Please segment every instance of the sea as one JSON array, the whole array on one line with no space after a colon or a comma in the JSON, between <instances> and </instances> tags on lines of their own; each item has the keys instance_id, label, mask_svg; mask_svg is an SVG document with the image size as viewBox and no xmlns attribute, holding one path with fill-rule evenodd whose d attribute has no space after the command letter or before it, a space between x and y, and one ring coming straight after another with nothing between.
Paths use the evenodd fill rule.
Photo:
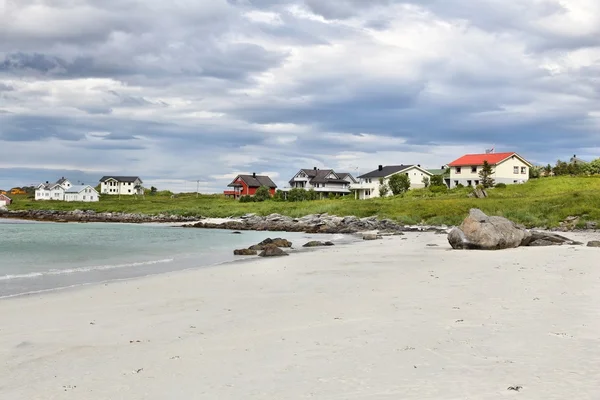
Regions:
<instances>
[{"instance_id":1,"label":"sea","mask_svg":"<svg viewBox=\"0 0 600 400\"><path fill-rule=\"evenodd\" d=\"M243 231L240 235L227 230L188 228L164 224L90 223L55 223L0 219L0 298L10 297L96 283L140 277L194 268L210 267L246 258L233 256L233 249L248 247L267 238L283 237L291 241L296 249L309 240L326 240L341 243L351 240L346 235L325 235L296 233Z\"/></svg>"}]
</instances>

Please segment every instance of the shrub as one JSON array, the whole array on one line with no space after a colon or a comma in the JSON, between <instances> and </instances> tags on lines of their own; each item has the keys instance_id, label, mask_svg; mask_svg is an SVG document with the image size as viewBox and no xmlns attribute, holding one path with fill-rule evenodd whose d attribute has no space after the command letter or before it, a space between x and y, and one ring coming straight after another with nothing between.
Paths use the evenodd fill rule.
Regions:
<instances>
[{"instance_id":1,"label":"shrub","mask_svg":"<svg viewBox=\"0 0 600 400\"><path fill-rule=\"evenodd\" d=\"M495 188L505 188L508 186L504 183L497 183L495 186Z\"/></svg>"},{"instance_id":2,"label":"shrub","mask_svg":"<svg viewBox=\"0 0 600 400\"><path fill-rule=\"evenodd\" d=\"M269 188L265 186L261 186L256 190L254 198L254 201L259 202L261 202L267 200L271 198L271 196Z\"/></svg>"},{"instance_id":3,"label":"shrub","mask_svg":"<svg viewBox=\"0 0 600 400\"><path fill-rule=\"evenodd\" d=\"M254 197L247 195L243 195L245 196L241 196L239 200L242 203L246 203L253 202L255 201Z\"/></svg>"},{"instance_id":4,"label":"shrub","mask_svg":"<svg viewBox=\"0 0 600 400\"><path fill-rule=\"evenodd\" d=\"M318 200L319 196L319 195L315 190L311 188L305 194L305 199L308 200Z\"/></svg>"},{"instance_id":5,"label":"shrub","mask_svg":"<svg viewBox=\"0 0 600 400\"><path fill-rule=\"evenodd\" d=\"M303 189L299 188L292 188L288 193L288 201L292 202L296 202L305 200L308 192Z\"/></svg>"},{"instance_id":6,"label":"shrub","mask_svg":"<svg viewBox=\"0 0 600 400\"><path fill-rule=\"evenodd\" d=\"M275 193L275 194L272 199L275 201L282 202L280 201L285 201L285 195L283 191L281 190L277 190Z\"/></svg>"},{"instance_id":7,"label":"shrub","mask_svg":"<svg viewBox=\"0 0 600 400\"><path fill-rule=\"evenodd\" d=\"M449 190L448 189L445 185L433 185L429 187L429 190L433 193L445 193Z\"/></svg>"},{"instance_id":8,"label":"shrub","mask_svg":"<svg viewBox=\"0 0 600 400\"><path fill-rule=\"evenodd\" d=\"M405 174L395 174L390 177L389 181L389 185L390 189L394 195L400 195L404 193L409 190L410 186L410 178Z\"/></svg>"},{"instance_id":9,"label":"shrub","mask_svg":"<svg viewBox=\"0 0 600 400\"><path fill-rule=\"evenodd\" d=\"M424 176L422 180L422 184L423 183L425 188L429 187L430 183L430 181L429 177L425 176Z\"/></svg>"},{"instance_id":10,"label":"shrub","mask_svg":"<svg viewBox=\"0 0 600 400\"><path fill-rule=\"evenodd\" d=\"M443 175L433 175L430 180L430 185L433 186L445 186Z\"/></svg>"}]
</instances>

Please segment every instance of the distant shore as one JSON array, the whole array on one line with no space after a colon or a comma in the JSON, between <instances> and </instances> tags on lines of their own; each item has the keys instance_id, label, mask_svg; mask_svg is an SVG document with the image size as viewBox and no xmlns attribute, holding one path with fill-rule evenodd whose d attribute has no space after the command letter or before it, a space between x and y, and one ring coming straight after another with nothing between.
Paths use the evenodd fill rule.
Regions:
<instances>
[{"instance_id":1,"label":"distant shore","mask_svg":"<svg viewBox=\"0 0 600 400\"><path fill-rule=\"evenodd\" d=\"M262 259L56 292L1 300L0 359L0 399L63 398L108 399L124 395L132 399L196 398L243 399L365 398L444 399L524 396L529 399L568 398L597 398L600 363L598 332L600 328L600 270L596 266L598 249L570 246L489 251L451 251L445 236L432 233L414 233L346 246L336 246L276 259ZM598 239L598 234L573 234L579 241Z\"/></svg>"}]
</instances>

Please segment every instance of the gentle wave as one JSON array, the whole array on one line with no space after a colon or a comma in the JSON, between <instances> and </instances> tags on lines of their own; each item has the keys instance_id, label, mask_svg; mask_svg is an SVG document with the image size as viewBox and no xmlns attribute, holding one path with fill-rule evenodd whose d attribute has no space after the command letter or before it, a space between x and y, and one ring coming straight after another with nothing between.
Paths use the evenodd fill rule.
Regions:
<instances>
[{"instance_id":1,"label":"gentle wave","mask_svg":"<svg viewBox=\"0 0 600 400\"><path fill-rule=\"evenodd\" d=\"M59 270L55 269L41 272L34 272L25 274L7 275L0 276L0 281L4 281L14 279L20 279L33 278L51 275L61 275L82 272L86 272L104 270L132 267L151 265L155 264L173 262L172 258L166 259L142 262L131 263L125 264L111 265L93 266Z\"/></svg>"}]
</instances>

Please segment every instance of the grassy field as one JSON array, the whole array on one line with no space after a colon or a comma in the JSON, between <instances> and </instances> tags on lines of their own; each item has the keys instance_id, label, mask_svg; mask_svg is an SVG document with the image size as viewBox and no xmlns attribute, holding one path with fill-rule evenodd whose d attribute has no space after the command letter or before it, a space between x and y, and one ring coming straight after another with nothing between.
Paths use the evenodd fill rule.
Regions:
<instances>
[{"instance_id":1,"label":"grassy field","mask_svg":"<svg viewBox=\"0 0 600 400\"><path fill-rule=\"evenodd\" d=\"M315 213L327 213L341 216L352 215L363 217L376 215L382 218L389 218L406 224L459 224L471 208L476 207L491 215L504 216L530 227L554 227L568 216L581 216L580 224L590 221L600 221L600 176L586 177L559 177L536 179L521 185L510 185L505 188L496 188L488 190L489 197L484 199L468 198L469 189L465 188L452 190L445 193L435 193L427 189L414 190L401 197L393 197L360 201L349 197L343 199L297 202L299 203L268 201L261 203L242 203L216 195L179 194L174 199L169 196L148 195L144 198L105 196L97 203L72 203L49 201L36 202L24 196L15 196L11 210L31 210L36 209L59 210L91 209L100 212L121 212L151 214L175 214L191 216L220 217L238 216L248 213L263 215L274 213L297 217Z\"/></svg>"}]
</instances>

